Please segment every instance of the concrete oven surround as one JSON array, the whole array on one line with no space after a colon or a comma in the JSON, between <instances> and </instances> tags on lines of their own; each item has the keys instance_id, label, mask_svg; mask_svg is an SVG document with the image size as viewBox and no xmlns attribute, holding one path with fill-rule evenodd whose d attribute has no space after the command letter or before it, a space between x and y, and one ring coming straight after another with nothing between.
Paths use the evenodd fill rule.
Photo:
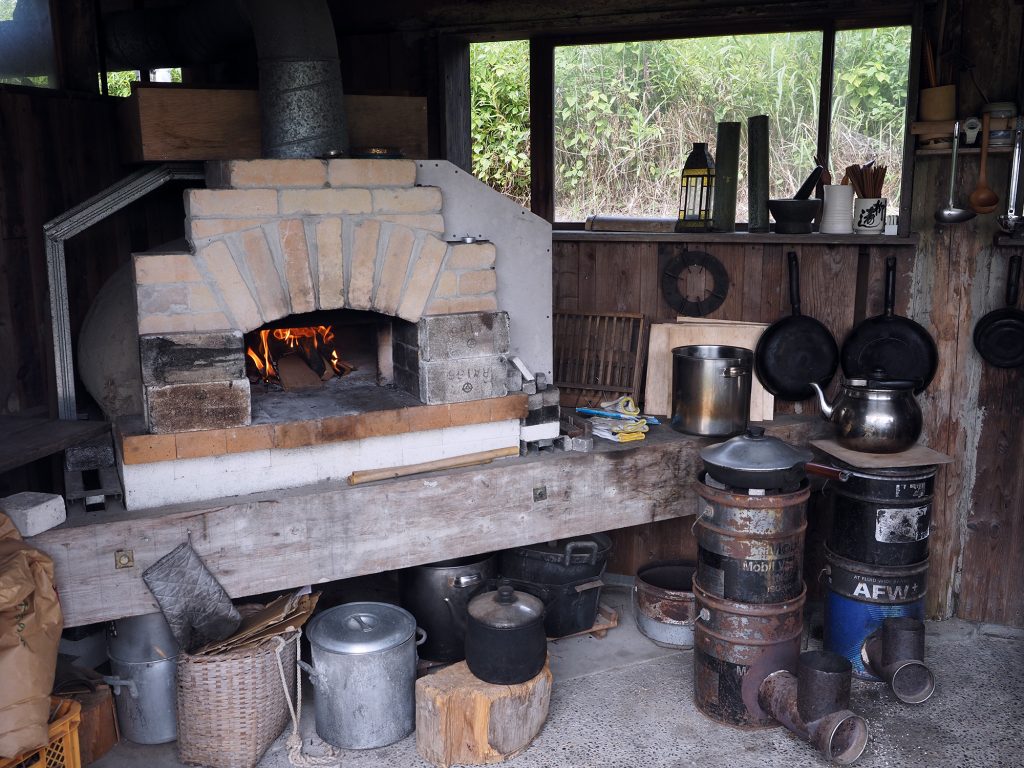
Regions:
<instances>
[{"instance_id":1,"label":"concrete oven surround","mask_svg":"<svg viewBox=\"0 0 1024 768\"><path fill-rule=\"evenodd\" d=\"M358 469L400 465L519 444L519 419L527 411L520 381L509 375L509 355L540 349L527 364L550 373L550 226L458 169L439 161L293 159L208 162L206 188L185 191L185 234L191 250L135 254L134 271L145 413L143 426L123 426L120 447L128 508L198 500L336 479ZM346 416L279 424L253 424L242 334L293 314L336 309L370 310L392 317L393 368L382 364L381 376L425 404L372 414L372 421ZM482 197L495 209L493 220L477 221L473 234L487 242L462 243L446 226L450 205L444 187L446 178L456 179L451 198ZM538 262L542 295L517 311L502 298L530 295L531 275L521 268ZM435 186L417 185L417 176L428 162ZM506 232L490 231L502 219L513 222ZM502 237L523 255L503 249ZM275 462L288 470L272 471Z\"/></svg>"}]
</instances>

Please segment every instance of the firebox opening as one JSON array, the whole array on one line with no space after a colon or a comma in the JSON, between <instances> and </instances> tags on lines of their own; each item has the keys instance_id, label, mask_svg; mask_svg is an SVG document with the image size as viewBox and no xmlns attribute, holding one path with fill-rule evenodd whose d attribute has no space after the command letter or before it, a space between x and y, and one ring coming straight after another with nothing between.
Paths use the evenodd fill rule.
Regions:
<instances>
[{"instance_id":1,"label":"firebox opening","mask_svg":"<svg viewBox=\"0 0 1024 768\"><path fill-rule=\"evenodd\" d=\"M245 334L246 374L250 381L253 423L276 423L420 405L418 398L393 387L392 317L374 312L342 309L290 315Z\"/></svg>"}]
</instances>

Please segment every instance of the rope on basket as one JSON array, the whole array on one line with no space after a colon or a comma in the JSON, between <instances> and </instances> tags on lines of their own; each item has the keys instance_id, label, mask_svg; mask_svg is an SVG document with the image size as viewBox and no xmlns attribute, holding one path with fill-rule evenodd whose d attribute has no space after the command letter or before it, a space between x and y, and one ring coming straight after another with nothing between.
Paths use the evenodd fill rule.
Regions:
<instances>
[{"instance_id":1,"label":"rope on basket","mask_svg":"<svg viewBox=\"0 0 1024 768\"><path fill-rule=\"evenodd\" d=\"M314 756L303 754L300 727L302 705L301 676L301 668L298 663L301 653L299 642L302 632L297 628L295 635L287 641L278 636L274 638L277 644L275 651L278 669L292 723L292 729L286 743L289 762L298 768L312 768L320 766L331 766L340 768L340 756L333 746L327 745L329 751L323 756ZM296 681L295 704L293 705L286 678L281 654L286 645L294 640L296 644Z\"/></svg>"}]
</instances>

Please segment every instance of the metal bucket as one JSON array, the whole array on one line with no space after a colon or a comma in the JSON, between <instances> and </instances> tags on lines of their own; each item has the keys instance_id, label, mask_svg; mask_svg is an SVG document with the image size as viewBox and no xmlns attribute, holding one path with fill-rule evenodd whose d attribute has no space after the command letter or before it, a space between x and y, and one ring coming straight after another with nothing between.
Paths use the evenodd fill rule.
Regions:
<instances>
[{"instance_id":1,"label":"metal bucket","mask_svg":"<svg viewBox=\"0 0 1024 768\"><path fill-rule=\"evenodd\" d=\"M826 544L835 554L858 562L879 565L910 565L922 562L928 555L928 542L936 467L892 468L868 472L843 466L851 475L845 483L828 483L825 489L831 504L832 527Z\"/></svg>"},{"instance_id":2,"label":"metal bucket","mask_svg":"<svg viewBox=\"0 0 1024 768\"><path fill-rule=\"evenodd\" d=\"M334 607L317 615L310 624L307 634L311 645L313 665L300 665L309 673L315 688L317 734L330 744L345 749L368 749L389 745L409 735L415 728L415 695L417 630L415 620L409 612L397 606L375 602L356 602Z\"/></svg>"},{"instance_id":3,"label":"metal bucket","mask_svg":"<svg viewBox=\"0 0 1024 768\"><path fill-rule=\"evenodd\" d=\"M803 591L803 552L806 527L806 505L810 490L806 487L793 493L758 496L733 493L696 483L695 488L703 503L696 527L699 547L696 577L702 588L714 597L754 604L778 603L797 598Z\"/></svg>"},{"instance_id":4,"label":"metal bucket","mask_svg":"<svg viewBox=\"0 0 1024 768\"><path fill-rule=\"evenodd\" d=\"M149 614L112 621L107 634L107 644L112 674L103 678L112 688L115 694L115 704L120 732L130 741L141 744L158 744L173 741L177 738L176 695L176 662L179 648L162 613Z\"/></svg>"},{"instance_id":5,"label":"metal bucket","mask_svg":"<svg viewBox=\"0 0 1024 768\"><path fill-rule=\"evenodd\" d=\"M796 675L803 626L802 613L806 592L802 592L797 599L779 603L755 605L718 599L706 592L697 579L692 587L701 609L695 628L694 663L694 691L696 706L707 716L721 723L744 728L772 728L779 724L759 705L758 694L760 683L771 673L785 669Z\"/></svg>"},{"instance_id":6,"label":"metal bucket","mask_svg":"<svg viewBox=\"0 0 1024 768\"><path fill-rule=\"evenodd\" d=\"M825 603L824 648L850 659L855 677L867 680L881 680L867 670L864 648L865 641L882 623L886 617L909 617L923 619L927 586L928 560L908 566L880 566L855 562L839 556L826 548L828 587Z\"/></svg>"},{"instance_id":7,"label":"metal bucket","mask_svg":"<svg viewBox=\"0 0 1024 768\"><path fill-rule=\"evenodd\" d=\"M426 633L426 640L419 650L420 658L444 662L456 662L465 658L465 642L468 602L496 573L496 560L493 554L448 560L406 569L399 574L400 599L402 606L413 614L417 623Z\"/></svg>"},{"instance_id":8,"label":"metal bucket","mask_svg":"<svg viewBox=\"0 0 1024 768\"><path fill-rule=\"evenodd\" d=\"M638 569L633 586L633 610L636 623L640 632L661 647L684 649L692 648L694 641L694 626L697 616L696 600L692 590L693 579L696 568L692 561L667 560L651 562Z\"/></svg>"},{"instance_id":9,"label":"metal bucket","mask_svg":"<svg viewBox=\"0 0 1024 768\"><path fill-rule=\"evenodd\" d=\"M671 426L675 431L704 436L729 436L739 434L746 429L749 412L753 362L753 351L741 347L710 345L680 346L672 350L673 360L672 390L673 398Z\"/></svg>"}]
</instances>

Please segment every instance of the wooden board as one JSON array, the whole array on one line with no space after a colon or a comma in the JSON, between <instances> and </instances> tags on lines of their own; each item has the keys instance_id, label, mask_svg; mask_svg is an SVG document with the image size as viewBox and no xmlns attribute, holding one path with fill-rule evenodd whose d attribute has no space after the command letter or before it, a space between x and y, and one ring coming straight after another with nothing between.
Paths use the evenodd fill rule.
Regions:
<instances>
[{"instance_id":1,"label":"wooden board","mask_svg":"<svg viewBox=\"0 0 1024 768\"><path fill-rule=\"evenodd\" d=\"M127 162L235 159L249 159L262 157L258 91L150 85L133 89L132 95L120 105L120 125L124 158ZM398 148L406 157L418 159L427 157L427 110L425 98L415 97L345 95L345 106L351 148L378 146Z\"/></svg>"},{"instance_id":2,"label":"wooden board","mask_svg":"<svg viewBox=\"0 0 1024 768\"><path fill-rule=\"evenodd\" d=\"M0 416L0 435L4 436L0 444L0 473L62 451L69 447L110 432L110 423L100 421L64 421L39 418L25 418Z\"/></svg>"},{"instance_id":3,"label":"wooden board","mask_svg":"<svg viewBox=\"0 0 1024 768\"><path fill-rule=\"evenodd\" d=\"M753 351L762 332L769 325L760 323L683 318L677 323L651 325L644 404L644 412L660 415L670 415L672 410L672 349L679 346L698 344L728 345L743 347ZM750 421L771 421L774 413L774 399L764 388L752 372Z\"/></svg>"},{"instance_id":4,"label":"wooden board","mask_svg":"<svg viewBox=\"0 0 1024 768\"><path fill-rule=\"evenodd\" d=\"M853 467L867 469L900 468L941 465L953 463L954 459L950 456L919 444L901 452L884 454L853 451L840 445L834 438L811 441L811 445Z\"/></svg>"},{"instance_id":5,"label":"wooden board","mask_svg":"<svg viewBox=\"0 0 1024 768\"><path fill-rule=\"evenodd\" d=\"M653 428L638 445L599 441L592 453L560 452L502 459L488 465L352 486L338 482L204 503L117 514L97 512L31 538L30 543L53 557L66 627L154 611L158 609L140 574L173 548L188 539L212 572L233 598L392 570L409 566L693 514L697 498L690 487L700 465L698 450L710 441L681 435L662 425ZM819 419L789 417L770 426L769 432L791 442L803 442L827 426ZM133 567L117 568L115 552L131 551Z\"/></svg>"}]
</instances>

